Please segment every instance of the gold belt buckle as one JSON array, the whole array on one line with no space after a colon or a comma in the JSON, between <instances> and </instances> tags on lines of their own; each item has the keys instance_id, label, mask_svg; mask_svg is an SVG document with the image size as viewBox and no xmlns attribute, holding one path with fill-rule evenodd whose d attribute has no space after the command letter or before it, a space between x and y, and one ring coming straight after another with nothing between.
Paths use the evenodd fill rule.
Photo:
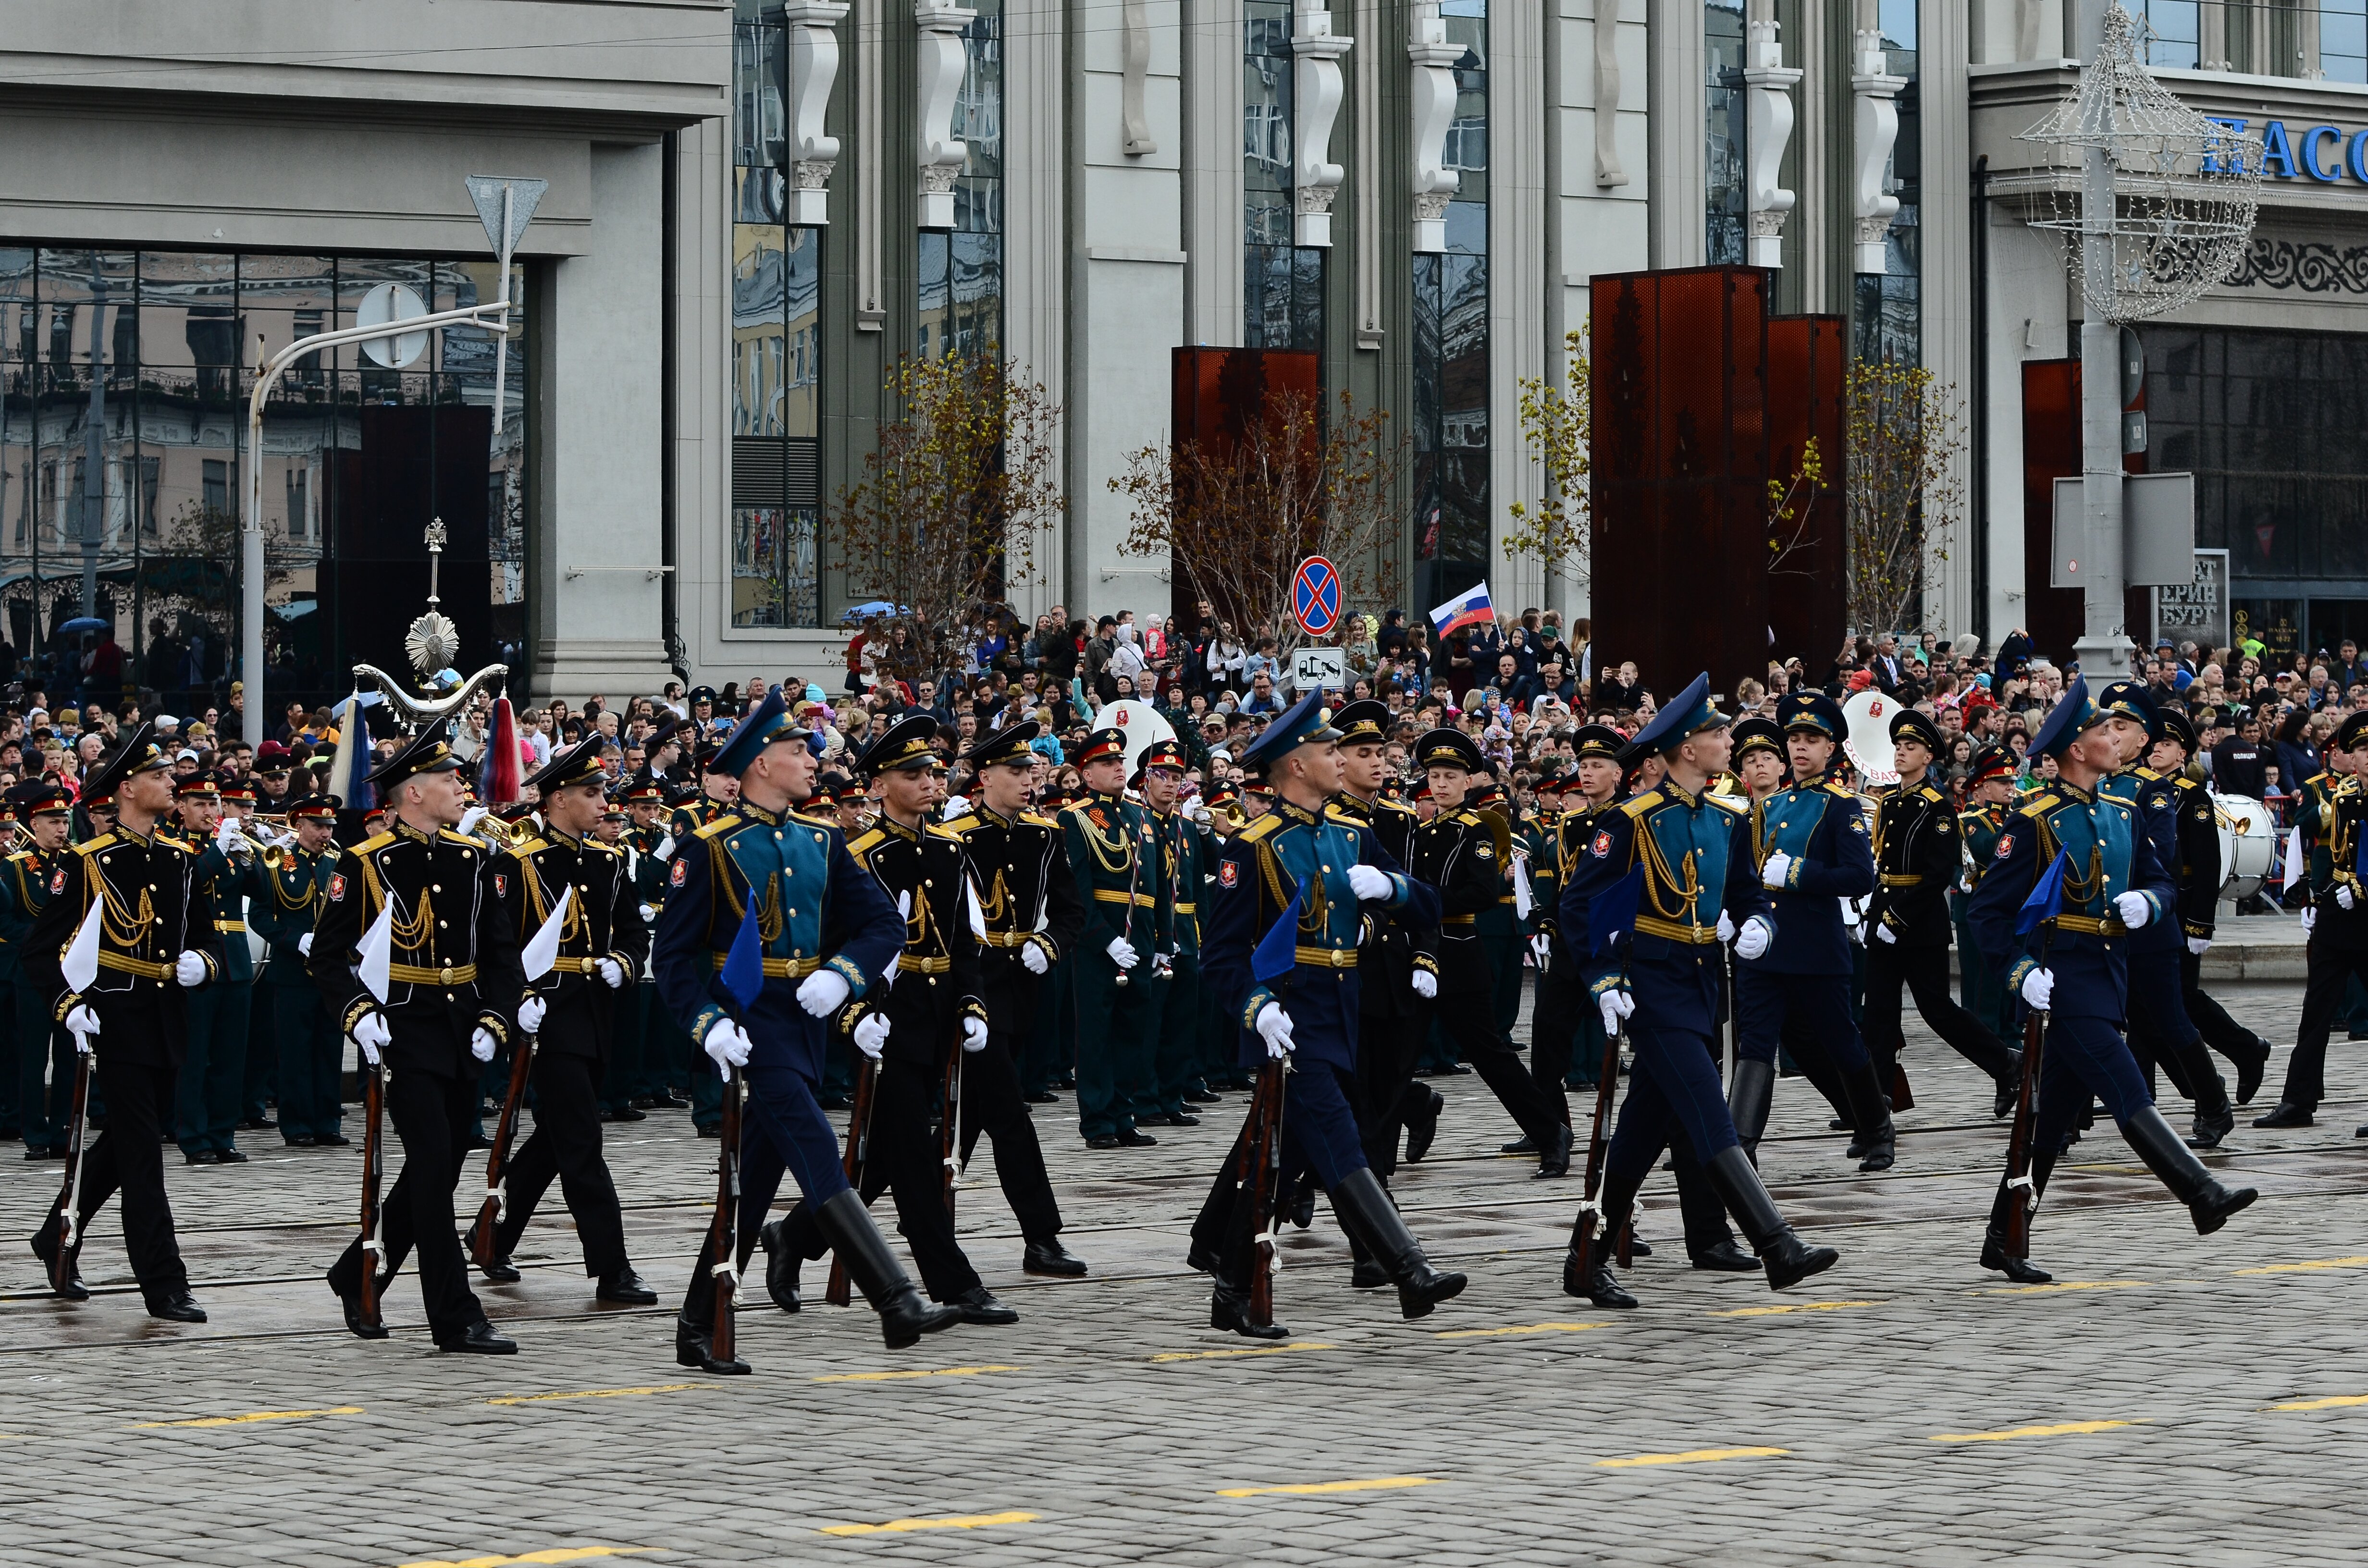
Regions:
<instances>
[{"instance_id":1,"label":"gold belt buckle","mask_svg":"<svg viewBox=\"0 0 2368 1568\"><path fill-rule=\"evenodd\" d=\"M454 973L453 967L448 962L441 967L440 975L440 983L444 986L449 987L452 985Z\"/></svg>"}]
</instances>

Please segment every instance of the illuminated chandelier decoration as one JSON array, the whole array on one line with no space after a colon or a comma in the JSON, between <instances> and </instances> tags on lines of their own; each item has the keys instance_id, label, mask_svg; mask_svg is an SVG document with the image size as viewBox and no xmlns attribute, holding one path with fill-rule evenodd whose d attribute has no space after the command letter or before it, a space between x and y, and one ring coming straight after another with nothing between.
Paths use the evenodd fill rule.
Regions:
<instances>
[{"instance_id":1,"label":"illuminated chandelier decoration","mask_svg":"<svg viewBox=\"0 0 2368 1568\"><path fill-rule=\"evenodd\" d=\"M2115 0L2106 9L2102 49L2081 71L2078 91L2018 139L2038 146L2040 160L2026 175L1998 180L1993 187L2002 195L2019 186L2037 210L2029 226L2051 233L2091 315L2120 324L2180 310L2230 276L2243 260L2258 210L2262 176L2260 142L2188 107L2163 85L2142 61L2140 24ZM2083 186L2089 158L2099 154L2108 166L2112 202L2084 203Z\"/></svg>"}]
</instances>

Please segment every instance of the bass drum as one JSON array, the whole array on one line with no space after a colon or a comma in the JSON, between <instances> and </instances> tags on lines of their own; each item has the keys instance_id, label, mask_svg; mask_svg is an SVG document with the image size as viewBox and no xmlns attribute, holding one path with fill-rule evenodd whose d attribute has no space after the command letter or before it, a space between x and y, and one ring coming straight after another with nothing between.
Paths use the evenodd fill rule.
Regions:
<instances>
[{"instance_id":1,"label":"bass drum","mask_svg":"<svg viewBox=\"0 0 2368 1568\"><path fill-rule=\"evenodd\" d=\"M2226 903L2248 899L2261 892L2273 872L2277 845L2277 829L2272 811L2260 800L2235 795L2214 795L2214 800L2223 872L2220 901Z\"/></svg>"}]
</instances>

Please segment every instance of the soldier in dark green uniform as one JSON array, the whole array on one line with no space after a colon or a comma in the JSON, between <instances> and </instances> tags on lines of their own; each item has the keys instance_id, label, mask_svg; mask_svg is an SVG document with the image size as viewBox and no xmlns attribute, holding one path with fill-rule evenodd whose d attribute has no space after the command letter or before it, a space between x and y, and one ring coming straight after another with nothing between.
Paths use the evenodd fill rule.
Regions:
<instances>
[{"instance_id":1,"label":"soldier in dark green uniform","mask_svg":"<svg viewBox=\"0 0 2368 1568\"><path fill-rule=\"evenodd\" d=\"M646 972L632 984L620 1006L632 1011L642 1040L643 1074L635 1103L643 1108L685 1108L690 1104L687 1095L698 1065L691 1061L696 1049L657 1000L655 979ZM620 840L620 849L627 854L644 926L654 931L667 892L667 862L655 852L668 835L666 819L668 809L666 782L646 768L625 784L620 793L631 822Z\"/></svg>"},{"instance_id":2,"label":"soldier in dark green uniform","mask_svg":"<svg viewBox=\"0 0 2368 1568\"><path fill-rule=\"evenodd\" d=\"M219 778L195 774L176 786L181 840L198 855L195 880L210 892L222 968L212 983L189 997L188 1051L180 1070L175 1105L175 1138L189 1165L240 1164L248 1158L234 1145L256 971L245 918L245 900L262 889L256 846L222 818Z\"/></svg>"},{"instance_id":3,"label":"soldier in dark green uniform","mask_svg":"<svg viewBox=\"0 0 2368 1568\"><path fill-rule=\"evenodd\" d=\"M1198 1081L1200 1065L1197 1056L1201 1020L1199 907L1203 883L1203 848L1198 826L1178 810L1177 803L1185 770L1184 752L1177 741L1156 742L1142 756L1135 780L1158 841L1157 876L1172 914L1171 937L1154 957L1155 974L1148 1003L1157 1013L1157 1029L1153 1068L1156 1101L1146 1119L1178 1128L1197 1126L1201 1119L1187 1109L1187 1094Z\"/></svg>"},{"instance_id":4,"label":"soldier in dark green uniform","mask_svg":"<svg viewBox=\"0 0 2368 1568\"><path fill-rule=\"evenodd\" d=\"M1070 863L1085 904L1085 926L1076 952L1073 982L1076 1017L1077 1091L1081 1135L1095 1149L1153 1145L1157 1141L1135 1125L1156 1106L1151 1006L1144 988L1158 983L1145 957L1172 944L1172 909L1156 866L1157 837L1142 807L1124 798L1126 736L1112 727L1089 734L1077 765L1088 793L1062 814Z\"/></svg>"},{"instance_id":5,"label":"soldier in dark green uniform","mask_svg":"<svg viewBox=\"0 0 2368 1568\"><path fill-rule=\"evenodd\" d=\"M10 788L6 802L31 841L0 865L0 994L7 996L17 1046L17 1104L26 1160L62 1158L67 1153L69 1105L75 1068L72 1038L50 1019L46 998L24 971L18 955L25 937L50 896L50 885L66 858L72 801L63 790L44 780L31 780Z\"/></svg>"},{"instance_id":6,"label":"soldier in dark green uniform","mask_svg":"<svg viewBox=\"0 0 2368 1568\"><path fill-rule=\"evenodd\" d=\"M252 898L249 919L269 946L262 983L270 1005L279 1055L279 1121L285 1143L291 1147L346 1146L349 1141L341 1134L343 1040L326 1016L307 966L313 928L339 854L332 839L340 799L314 794L291 802L286 810L296 842L263 869L263 889Z\"/></svg>"}]
</instances>

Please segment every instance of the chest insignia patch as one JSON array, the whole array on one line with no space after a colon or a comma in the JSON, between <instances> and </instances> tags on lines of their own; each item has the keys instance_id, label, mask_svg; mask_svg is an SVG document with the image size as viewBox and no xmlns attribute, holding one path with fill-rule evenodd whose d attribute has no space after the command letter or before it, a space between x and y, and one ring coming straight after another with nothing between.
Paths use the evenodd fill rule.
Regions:
<instances>
[{"instance_id":1,"label":"chest insignia patch","mask_svg":"<svg viewBox=\"0 0 2368 1568\"><path fill-rule=\"evenodd\" d=\"M1229 859L1221 863L1218 879L1220 886L1226 889L1233 889L1238 885L1238 864Z\"/></svg>"},{"instance_id":2,"label":"chest insignia patch","mask_svg":"<svg viewBox=\"0 0 2368 1568\"><path fill-rule=\"evenodd\" d=\"M52 872L49 883L49 891L52 896L63 892L66 881L66 872L61 868Z\"/></svg>"},{"instance_id":3,"label":"chest insignia patch","mask_svg":"<svg viewBox=\"0 0 2368 1568\"><path fill-rule=\"evenodd\" d=\"M507 874L496 873L493 879L495 893L497 899L507 899Z\"/></svg>"},{"instance_id":4,"label":"chest insignia patch","mask_svg":"<svg viewBox=\"0 0 2368 1568\"><path fill-rule=\"evenodd\" d=\"M2009 833L2000 835L1994 852L1994 858L2000 861L2009 858L2014 843L2014 835Z\"/></svg>"},{"instance_id":5,"label":"chest insignia patch","mask_svg":"<svg viewBox=\"0 0 2368 1568\"><path fill-rule=\"evenodd\" d=\"M341 902L345 894L347 884L345 875L341 874L333 874L328 886L329 898L334 902Z\"/></svg>"},{"instance_id":6,"label":"chest insignia patch","mask_svg":"<svg viewBox=\"0 0 2368 1568\"><path fill-rule=\"evenodd\" d=\"M669 873L669 884L677 888L683 885L687 880L688 865L686 861L678 857L671 867Z\"/></svg>"},{"instance_id":7,"label":"chest insignia patch","mask_svg":"<svg viewBox=\"0 0 2368 1568\"><path fill-rule=\"evenodd\" d=\"M1607 830L1599 830L1590 843L1589 853L1594 857L1600 858L1607 857L1611 850L1612 842L1611 836Z\"/></svg>"}]
</instances>

